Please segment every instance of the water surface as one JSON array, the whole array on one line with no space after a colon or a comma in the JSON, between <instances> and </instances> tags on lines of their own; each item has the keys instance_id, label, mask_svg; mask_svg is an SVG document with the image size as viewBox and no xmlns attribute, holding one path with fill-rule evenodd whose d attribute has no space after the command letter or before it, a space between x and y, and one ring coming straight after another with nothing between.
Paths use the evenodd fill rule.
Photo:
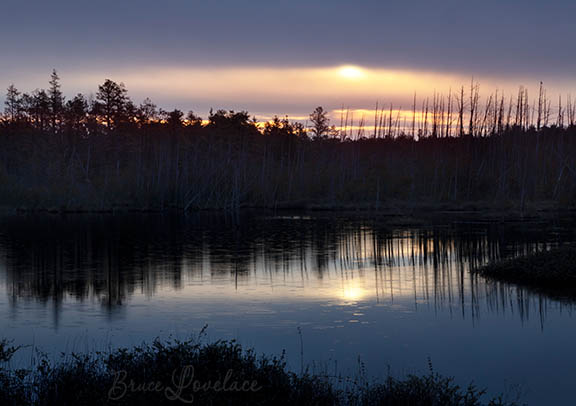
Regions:
<instances>
[{"instance_id":1,"label":"water surface","mask_svg":"<svg viewBox=\"0 0 576 406\"><path fill-rule=\"evenodd\" d=\"M356 374L363 364L369 377L427 372L429 359L437 372L455 376L460 384L475 383L494 392L522 393L522 399L532 405L569 404L576 400L573 395L576 331L574 308L571 300L550 297L511 285L491 282L471 274L468 270L490 261L573 241L575 237L571 221L486 222L468 218L435 218L402 225L394 218L324 214L306 216L296 215L246 214L235 218L212 215L191 216L133 215L17 216L0 219L0 334L25 346L14 363L24 366L33 362L37 347L55 357L61 351L81 351L131 345L158 337L188 337L208 325L207 339L233 338L259 352L278 354L285 350L290 367L298 371L303 365L329 373Z\"/></svg>"}]
</instances>

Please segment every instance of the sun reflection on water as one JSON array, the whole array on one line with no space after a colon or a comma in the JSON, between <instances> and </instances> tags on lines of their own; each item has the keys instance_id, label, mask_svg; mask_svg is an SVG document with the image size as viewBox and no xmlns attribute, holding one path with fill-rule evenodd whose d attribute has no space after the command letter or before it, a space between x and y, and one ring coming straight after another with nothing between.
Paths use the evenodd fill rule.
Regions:
<instances>
[{"instance_id":1,"label":"sun reflection on water","mask_svg":"<svg viewBox=\"0 0 576 406\"><path fill-rule=\"evenodd\" d=\"M344 287L340 292L340 298L348 302L354 302L362 300L366 295L366 290L360 286L354 285L350 285Z\"/></svg>"}]
</instances>

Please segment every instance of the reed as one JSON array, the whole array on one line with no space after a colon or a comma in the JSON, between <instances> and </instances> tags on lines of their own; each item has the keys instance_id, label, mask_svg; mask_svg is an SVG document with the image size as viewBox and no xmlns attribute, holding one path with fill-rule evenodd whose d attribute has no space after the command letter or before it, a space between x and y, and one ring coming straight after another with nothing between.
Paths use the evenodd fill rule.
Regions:
<instances>
[{"instance_id":1,"label":"reed","mask_svg":"<svg viewBox=\"0 0 576 406\"><path fill-rule=\"evenodd\" d=\"M49 110L40 113L34 97L22 95L13 87L0 128L0 206L28 210L83 211L116 210L216 209L235 210L245 207L338 207L370 204L373 208L390 201L402 204L425 201L439 206L448 202L457 208L467 202L483 202L502 207L515 206L521 210L549 201L558 208L572 208L576 188L576 128L575 123L576 107L569 96L560 99L554 111L544 88L540 87L537 101L530 101L527 89L521 87L516 96L509 99L497 92L483 99L477 82L472 81L470 88L418 100L414 94L411 118L391 104L377 103L373 118L364 114L354 117L354 111L342 108L339 128L329 127L326 120L315 137L302 123L277 118L269 123L256 123L247 112L215 111L204 122L191 112L185 120L181 111L160 112L148 101L137 108L127 97L125 88L108 84L104 90L120 92L120 106L103 106L104 101L87 103L80 94L52 121Z\"/></svg>"},{"instance_id":2,"label":"reed","mask_svg":"<svg viewBox=\"0 0 576 406\"><path fill-rule=\"evenodd\" d=\"M361 376L353 378L315 374L306 369L297 374L289 370L283 355L279 357L258 356L253 350L246 350L234 341L220 341L206 344L195 338L183 341L175 340L162 341L158 340L129 349L123 348L104 353L69 354L60 362L55 363L42 359L35 368L14 371L0 366L0 400L5 406L98 405L171 405L182 402L199 404L224 405L400 405L478 406L486 393L472 385L462 388L453 381L434 372L430 366L430 373L420 376L411 375L404 379L389 377L382 382L369 382ZM488 405L514 405L499 398L490 399ZM12 348L1 346L0 358Z\"/></svg>"}]
</instances>

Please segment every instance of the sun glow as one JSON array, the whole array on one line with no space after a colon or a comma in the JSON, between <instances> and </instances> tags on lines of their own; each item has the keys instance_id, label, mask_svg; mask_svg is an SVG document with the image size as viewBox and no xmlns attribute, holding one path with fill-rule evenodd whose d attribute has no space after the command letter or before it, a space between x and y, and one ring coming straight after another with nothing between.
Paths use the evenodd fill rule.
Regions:
<instances>
[{"instance_id":1,"label":"sun glow","mask_svg":"<svg viewBox=\"0 0 576 406\"><path fill-rule=\"evenodd\" d=\"M339 68L339 75L347 79L359 79L365 76L365 75L364 71L360 68L355 66L343 66Z\"/></svg>"},{"instance_id":2,"label":"sun glow","mask_svg":"<svg viewBox=\"0 0 576 406\"><path fill-rule=\"evenodd\" d=\"M345 286L340 290L339 295L342 300L346 301L350 301L352 302L360 300L366 296L366 292L364 288L355 284L352 284Z\"/></svg>"},{"instance_id":3,"label":"sun glow","mask_svg":"<svg viewBox=\"0 0 576 406\"><path fill-rule=\"evenodd\" d=\"M282 117L287 114L291 120L307 121L309 112L319 105L331 112L331 124L344 126L358 133L362 126L379 127L387 129L412 127L413 95L417 94L415 125L424 119L431 120L432 113L426 114L426 105L432 105L435 97L442 95L447 104L447 95L451 92L452 114L456 111L455 94L462 84L469 90L470 77L455 73L340 64L329 66L294 66L290 67L260 66L226 66L167 67L155 66L136 69L120 68L105 73L99 72L65 72L67 89L76 89L88 95L106 76L112 80L125 83L132 99L137 102L149 96L159 106L173 107L186 111L191 109L205 118L210 109L227 108L238 111L247 110L261 121L271 119L277 114ZM485 102L494 88L507 97L518 93L517 84L508 80L486 77L475 79L482 85L481 98ZM547 87L550 94L576 93L574 85L560 87L559 82ZM31 89L43 86L43 76L28 82ZM528 87L531 94L538 94L538 87Z\"/></svg>"}]
</instances>

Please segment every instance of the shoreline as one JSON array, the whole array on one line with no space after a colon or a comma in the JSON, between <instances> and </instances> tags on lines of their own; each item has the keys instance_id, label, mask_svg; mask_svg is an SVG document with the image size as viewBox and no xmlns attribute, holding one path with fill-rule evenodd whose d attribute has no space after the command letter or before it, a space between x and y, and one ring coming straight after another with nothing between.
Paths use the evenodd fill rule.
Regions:
<instances>
[{"instance_id":1,"label":"shoreline","mask_svg":"<svg viewBox=\"0 0 576 406\"><path fill-rule=\"evenodd\" d=\"M395 216L429 214L448 214L457 216L464 215L477 216L481 218L516 217L524 218L561 215L576 215L576 206L561 205L547 201L526 203L523 207L517 203L473 201L467 202L438 202L389 201L385 202L363 202L353 203L331 202L289 202L272 205L243 205L236 207L196 207L187 209L173 206L165 207L139 207L135 205L127 204L112 205L104 207L59 207L53 206L31 207L24 207L0 206L0 215L15 214L119 214L130 213L155 214L196 213L210 212L215 213L260 211L305 212L374 213L383 216Z\"/></svg>"}]
</instances>

